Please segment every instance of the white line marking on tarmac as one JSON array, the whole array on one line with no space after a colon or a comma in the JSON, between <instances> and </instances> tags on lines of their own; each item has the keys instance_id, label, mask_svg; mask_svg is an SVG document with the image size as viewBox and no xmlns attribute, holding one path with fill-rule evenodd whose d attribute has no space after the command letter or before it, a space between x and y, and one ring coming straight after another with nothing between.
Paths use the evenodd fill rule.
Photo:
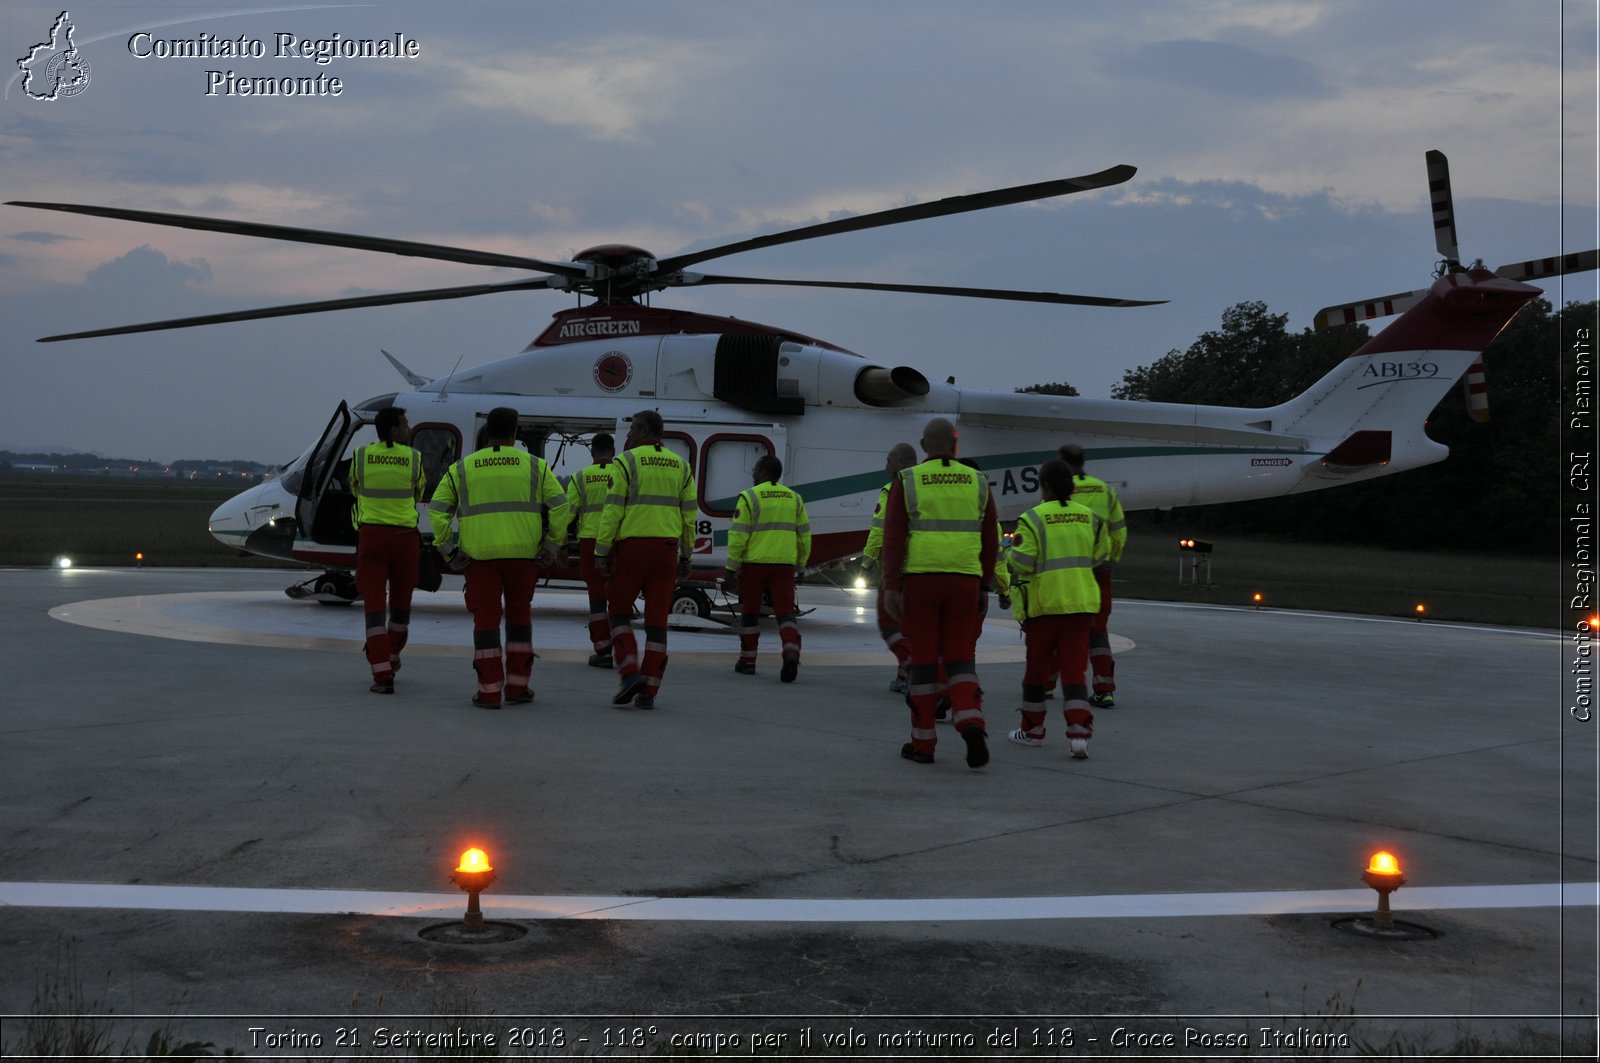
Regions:
<instances>
[{"instance_id":1,"label":"white line marking on tarmac","mask_svg":"<svg viewBox=\"0 0 1600 1063\"><path fill-rule=\"evenodd\" d=\"M759 922L959 922L1044 919L1145 918L1358 913L1374 910L1374 892L1366 889L1040 897L846 899L587 896L484 895L482 903L486 916L531 920L566 919ZM0 882L0 906L13 907L238 912L286 914L347 914L416 918L455 918L465 910L462 893L410 893L349 890L235 888L231 887ZM1398 907L1409 912L1455 909L1600 907L1600 882L1424 887L1408 887L1397 895Z\"/></svg>"}]
</instances>

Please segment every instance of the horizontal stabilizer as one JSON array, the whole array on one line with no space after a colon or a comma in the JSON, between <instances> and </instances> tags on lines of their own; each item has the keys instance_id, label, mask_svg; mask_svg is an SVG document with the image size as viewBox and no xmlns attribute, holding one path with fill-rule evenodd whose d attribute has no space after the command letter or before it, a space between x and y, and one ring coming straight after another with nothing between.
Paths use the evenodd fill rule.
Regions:
<instances>
[{"instance_id":1,"label":"horizontal stabilizer","mask_svg":"<svg viewBox=\"0 0 1600 1063\"><path fill-rule=\"evenodd\" d=\"M1314 327L1318 332L1337 325L1349 325L1401 313L1416 303L1429 292L1429 288L1399 293L1368 300L1335 305L1319 310L1314 319Z\"/></svg>"}]
</instances>

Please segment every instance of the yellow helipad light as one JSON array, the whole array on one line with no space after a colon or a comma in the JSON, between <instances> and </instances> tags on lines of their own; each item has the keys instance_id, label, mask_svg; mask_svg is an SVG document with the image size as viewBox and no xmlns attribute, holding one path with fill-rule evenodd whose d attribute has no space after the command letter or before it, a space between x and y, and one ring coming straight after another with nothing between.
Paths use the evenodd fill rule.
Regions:
<instances>
[{"instance_id":1,"label":"yellow helipad light","mask_svg":"<svg viewBox=\"0 0 1600 1063\"><path fill-rule=\"evenodd\" d=\"M1265 598L1261 592L1255 592L1252 597L1253 602L1259 606Z\"/></svg>"},{"instance_id":2,"label":"yellow helipad light","mask_svg":"<svg viewBox=\"0 0 1600 1063\"><path fill-rule=\"evenodd\" d=\"M482 849L473 847L462 853L459 864L456 870L463 873L480 873L494 870L489 863L487 855Z\"/></svg>"},{"instance_id":3,"label":"yellow helipad light","mask_svg":"<svg viewBox=\"0 0 1600 1063\"><path fill-rule=\"evenodd\" d=\"M1381 931L1389 931L1395 928L1388 895L1405 884L1397 858L1389 851L1378 851L1371 855L1368 867L1362 876L1363 880L1378 893L1378 906L1373 915L1373 925Z\"/></svg>"},{"instance_id":4,"label":"yellow helipad light","mask_svg":"<svg viewBox=\"0 0 1600 1063\"><path fill-rule=\"evenodd\" d=\"M476 932L485 928L478 895L496 880L485 850L473 846L462 853L457 867L451 877L455 884L469 895L468 907L462 924L467 931Z\"/></svg>"},{"instance_id":5,"label":"yellow helipad light","mask_svg":"<svg viewBox=\"0 0 1600 1063\"><path fill-rule=\"evenodd\" d=\"M1378 851L1371 856L1367 871L1372 874L1391 875L1400 875L1400 869L1397 859L1392 853L1385 851Z\"/></svg>"}]
</instances>

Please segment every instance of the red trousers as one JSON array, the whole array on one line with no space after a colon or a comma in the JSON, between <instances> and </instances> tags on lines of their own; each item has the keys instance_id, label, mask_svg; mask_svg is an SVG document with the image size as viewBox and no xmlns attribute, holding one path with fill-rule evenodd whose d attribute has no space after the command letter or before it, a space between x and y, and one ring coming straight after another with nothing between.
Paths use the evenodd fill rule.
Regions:
<instances>
[{"instance_id":1,"label":"red trousers","mask_svg":"<svg viewBox=\"0 0 1600 1063\"><path fill-rule=\"evenodd\" d=\"M1094 613L1031 616L1024 623L1026 659L1023 683L1022 730L1030 737L1041 740L1045 737L1045 695L1059 674L1062 684L1067 737L1089 739L1093 731L1093 716L1084 679L1089 655L1089 643Z\"/></svg>"},{"instance_id":2,"label":"red trousers","mask_svg":"<svg viewBox=\"0 0 1600 1063\"><path fill-rule=\"evenodd\" d=\"M947 693L951 702L952 722L960 734L974 728L985 731L974 659L980 611L980 579L975 576L938 573L917 573L904 576L902 627L911 644L908 699L912 718L912 743L917 751L932 754L936 746L935 711L941 693ZM938 679L941 660L947 673L948 687Z\"/></svg>"},{"instance_id":3,"label":"red trousers","mask_svg":"<svg viewBox=\"0 0 1600 1063\"><path fill-rule=\"evenodd\" d=\"M419 534L416 528L363 523L359 528L355 577L357 589L362 598L365 617L365 652L375 682L391 682L407 640L412 598L418 577L420 556Z\"/></svg>"},{"instance_id":4,"label":"red trousers","mask_svg":"<svg viewBox=\"0 0 1600 1063\"><path fill-rule=\"evenodd\" d=\"M770 594L774 614L779 626L782 659L799 661L801 638L796 621L797 616L794 566L785 564L758 564L746 563L741 566L739 576L739 592L741 621L739 663L755 663L760 634L759 619L764 595Z\"/></svg>"},{"instance_id":5,"label":"red trousers","mask_svg":"<svg viewBox=\"0 0 1600 1063\"><path fill-rule=\"evenodd\" d=\"M907 679L911 655L910 645L904 634L900 621L892 617L885 611L883 601L883 589L880 583L877 596L877 619L880 635L888 648L895 656L897 663L897 679Z\"/></svg>"},{"instance_id":6,"label":"red trousers","mask_svg":"<svg viewBox=\"0 0 1600 1063\"><path fill-rule=\"evenodd\" d=\"M667 662L667 619L676 581L679 553L678 540L663 538L634 538L617 541L610 554L612 568L608 591L613 660L623 683L641 672L646 678L645 693L653 697L659 688ZM645 648L642 663L631 623L634 602L642 590L645 600L644 618Z\"/></svg>"},{"instance_id":7,"label":"red trousers","mask_svg":"<svg viewBox=\"0 0 1600 1063\"><path fill-rule=\"evenodd\" d=\"M1095 693L1111 693L1115 691L1115 662L1110 647L1108 631L1108 622L1112 607L1111 573L1108 569L1095 571L1095 577L1100 590L1101 602L1099 613L1094 616L1090 631L1088 656L1092 671L1092 684Z\"/></svg>"},{"instance_id":8,"label":"red trousers","mask_svg":"<svg viewBox=\"0 0 1600 1063\"><path fill-rule=\"evenodd\" d=\"M594 555L595 540L591 538L580 539L579 575L587 587L589 604L588 629L594 653L608 655L611 651L611 638L608 616L607 577L599 572L595 566Z\"/></svg>"},{"instance_id":9,"label":"red trousers","mask_svg":"<svg viewBox=\"0 0 1600 1063\"><path fill-rule=\"evenodd\" d=\"M473 617L474 668L478 678L478 698L488 704L499 704L503 692L508 696L518 696L528 689L533 659L531 635L531 602L537 579L536 562L530 558L472 560L465 572L465 602ZM500 638L502 603L506 635L504 662L502 658Z\"/></svg>"}]
</instances>

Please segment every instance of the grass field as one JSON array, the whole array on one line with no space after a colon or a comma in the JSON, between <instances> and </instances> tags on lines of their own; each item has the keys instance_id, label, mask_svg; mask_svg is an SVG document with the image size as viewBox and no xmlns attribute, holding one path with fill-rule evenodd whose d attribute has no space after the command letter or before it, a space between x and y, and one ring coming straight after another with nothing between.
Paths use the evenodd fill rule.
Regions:
<instances>
[{"instance_id":1,"label":"grass field","mask_svg":"<svg viewBox=\"0 0 1600 1063\"><path fill-rule=\"evenodd\" d=\"M1419 602L1430 619L1555 628L1562 623L1559 562L1556 558L1391 550L1250 539L1214 539L1209 586L1179 586L1176 534L1135 528L1113 586L1118 597L1249 605L1259 591L1267 608L1334 611L1412 617ZM141 550L150 566L281 567L283 562L241 556L212 539L205 528L213 508L239 490L236 484L213 481L125 480L52 476L0 477L0 565L47 565L63 553L80 566L131 566Z\"/></svg>"}]
</instances>

